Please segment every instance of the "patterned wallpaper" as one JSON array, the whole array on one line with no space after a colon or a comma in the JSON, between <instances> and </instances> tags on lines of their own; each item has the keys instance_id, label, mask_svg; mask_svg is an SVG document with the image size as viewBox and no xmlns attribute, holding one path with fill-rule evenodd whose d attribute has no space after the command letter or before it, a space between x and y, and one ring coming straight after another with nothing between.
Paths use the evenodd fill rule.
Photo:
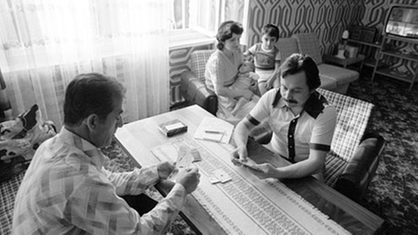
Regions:
<instances>
[{"instance_id":1,"label":"patterned wallpaper","mask_svg":"<svg viewBox=\"0 0 418 235\"><path fill-rule=\"evenodd\" d=\"M249 22L255 22L248 27L248 38L247 45L252 45L260 40L261 32L263 26L268 23L276 24L279 28L281 37L289 37L293 34L297 33L312 32L316 33L321 43L320 47L323 54L332 52L337 44L341 36L344 29L348 29L349 25L357 23L365 11L362 1L354 0L286 0L255 0L250 2L250 7Z\"/></svg>"}]
</instances>

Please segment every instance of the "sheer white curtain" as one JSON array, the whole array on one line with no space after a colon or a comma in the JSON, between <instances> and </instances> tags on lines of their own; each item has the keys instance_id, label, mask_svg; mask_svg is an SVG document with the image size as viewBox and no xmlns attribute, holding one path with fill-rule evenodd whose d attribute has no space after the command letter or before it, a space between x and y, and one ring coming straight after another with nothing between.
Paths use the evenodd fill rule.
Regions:
<instances>
[{"instance_id":1,"label":"sheer white curtain","mask_svg":"<svg viewBox=\"0 0 418 235\"><path fill-rule=\"evenodd\" d=\"M116 77L127 87L124 120L131 121L169 111L169 56L167 23L168 1L164 0L6 0L0 0L0 66L3 72L14 114L25 110L35 103L39 105L44 118L54 121L60 128L63 118L63 104L65 87L73 77L80 73L95 72L103 73Z\"/></svg>"}]
</instances>

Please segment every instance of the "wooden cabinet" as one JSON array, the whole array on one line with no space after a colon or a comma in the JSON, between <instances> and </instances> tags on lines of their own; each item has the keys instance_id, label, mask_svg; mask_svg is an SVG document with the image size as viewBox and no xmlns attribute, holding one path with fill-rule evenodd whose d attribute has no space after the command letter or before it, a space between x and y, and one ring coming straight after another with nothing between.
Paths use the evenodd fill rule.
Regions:
<instances>
[{"instance_id":1,"label":"wooden cabinet","mask_svg":"<svg viewBox=\"0 0 418 235\"><path fill-rule=\"evenodd\" d=\"M415 81L416 81L418 73L418 53L415 49L418 45L418 39L410 39L406 38L394 37L388 35L384 36L377 53L377 61L375 62L374 69L372 76L372 82L377 75L382 75L410 83L409 89L411 90Z\"/></svg>"}]
</instances>

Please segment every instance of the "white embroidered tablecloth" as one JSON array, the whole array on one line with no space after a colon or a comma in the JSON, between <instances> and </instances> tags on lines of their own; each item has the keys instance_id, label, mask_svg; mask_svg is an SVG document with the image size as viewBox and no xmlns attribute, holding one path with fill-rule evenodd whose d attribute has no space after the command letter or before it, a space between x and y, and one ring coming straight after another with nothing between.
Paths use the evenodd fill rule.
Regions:
<instances>
[{"instance_id":1,"label":"white embroidered tablecloth","mask_svg":"<svg viewBox=\"0 0 418 235\"><path fill-rule=\"evenodd\" d=\"M267 180L261 180L242 167L237 167L232 164L230 160L230 154L232 146L224 144L219 148L220 144L216 143L185 138L168 144L177 148L181 145L186 144L199 150L202 161L194 163L199 168L201 175L201 179L198 189L192 194L200 203L228 234L250 234L248 235L261 234L350 234L350 233L317 209L299 195L291 190L278 180L271 179ZM211 184L207 178L215 169L222 169L232 177L232 181L222 184ZM163 151L156 154L160 157ZM173 156L165 156L174 160Z\"/></svg>"}]
</instances>

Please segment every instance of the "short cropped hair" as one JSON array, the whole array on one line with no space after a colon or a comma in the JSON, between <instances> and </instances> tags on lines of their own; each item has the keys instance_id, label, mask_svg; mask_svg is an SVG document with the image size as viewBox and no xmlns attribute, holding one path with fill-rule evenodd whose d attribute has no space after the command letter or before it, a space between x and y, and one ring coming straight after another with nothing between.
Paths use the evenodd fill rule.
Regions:
<instances>
[{"instance_id":1,"label":"short cropped hair","mask_svg":"<svg viewBox=\"0 0 418 235\"><path fill-rule=\"evenodd\" d=\"M318 67L314 60L308 55L298 54L300 53L294 53L286 59L280 67L279 71L283 79L287 77L285 76L296 74L302 71L304 71L306 75L306 81L310 91L314 90L320 86L321 84Z\"/></svg>"},{"instance_id":2,"label":"short cropped hair","mask_svg":"<svg viewBox=\"0 0 418 235\"><path fill-rule=\"evenodd\" d=\"M124 98L125 90L122 84L112 77L107 75L96 73L87 73L78 75L70 82L66 89L64 105L64 124L70 126L79 126L83 120L92 114L96 114L99 118L99 120L104 120L110 112L111 113L115 108L116 102Z\"/></svg>"},{"instance_id":3,"label":"short cropped hair","mask_svg":"<svg viewBox=\"0 0 418 235\"><path fill-rule=\"evenodd\" d=\"M236 34L241 35L243 32L244 31L242 26L240 23L233 21L225 21L219 26L216 38L218 42L217 47L219 50L223 50L225 41L233 37L233 34Z\"/></svg>"},{"instance_id":4,"label":"short cropped hair","mask_svg":"<svg viewBox=\"0 0 418 235\"><path fill-rule=\"evenodd\" d=\"M267 35L271 37L275 37L278 41L279 39L279 31L278 27L272 24L268 24L264 26L262 31L263 35Z\"/></svg>"}]
</instances>

